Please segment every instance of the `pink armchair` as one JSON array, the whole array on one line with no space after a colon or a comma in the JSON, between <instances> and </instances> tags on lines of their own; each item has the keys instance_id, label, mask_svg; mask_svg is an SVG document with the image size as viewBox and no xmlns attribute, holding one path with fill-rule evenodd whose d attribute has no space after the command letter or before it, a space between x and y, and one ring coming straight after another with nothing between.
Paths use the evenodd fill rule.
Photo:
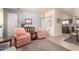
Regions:
<instances>
[{"instance_id":1,"label":"pink armchair","mask_svg":"<svg viewBox=\"0 0 79 59\"><path fill-rule=\"evenodd\" d=\"M30 33L26 32L24 28L16 28L15 33L15 44L16 48L20 47L26 44L31 42L31 37Z\"/></svg>"},{"instance_id":2,"label":"pink armchair","mask_svg":"<svg viewBox=\"0 0 79 59\"><path fill-rule=\"evenodd\" d=\"M40 27L36 28L36 30L38 39L45 38L47 37L47 33Z\"/></svg>"}]
</instances>

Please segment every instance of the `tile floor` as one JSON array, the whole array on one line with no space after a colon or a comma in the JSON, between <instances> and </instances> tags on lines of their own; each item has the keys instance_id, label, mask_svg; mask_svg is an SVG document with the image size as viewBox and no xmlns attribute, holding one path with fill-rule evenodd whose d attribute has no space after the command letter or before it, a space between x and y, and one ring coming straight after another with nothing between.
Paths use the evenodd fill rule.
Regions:
<instances>
[{"instance_id":1,"label":"tile floor","mask_svg":"<svg viewBox=\"0 0 79 59\"><path fill-rule=\"evenodd\" d=\"M76 45L68 42L64 41L65 39L69 38L69 34L63 34L63 35L55 37L51 37L51 36L47 38L49 40L59 45L61 45L61 46L66 48L70 50L71 51L79 51L79 46Z\"/></svg>"}]
</instances>

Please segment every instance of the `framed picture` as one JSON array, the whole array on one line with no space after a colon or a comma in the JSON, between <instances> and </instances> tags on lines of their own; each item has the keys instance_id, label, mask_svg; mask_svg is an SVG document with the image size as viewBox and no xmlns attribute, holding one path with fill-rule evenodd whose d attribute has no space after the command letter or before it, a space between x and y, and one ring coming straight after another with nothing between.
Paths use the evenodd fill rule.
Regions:
<instances>
[{"instance_id":1,"label":"framed picture","mask_svg":"<svg viewBox=\"0 0 79 59\"><path fill-rule=\"evenodd\" d=\"M25 23L28 24L32 24L32 19L25 19Z\"/></svg>"},{"instance_id":2,"label":"framed picture","mask_svg":"<svg viewBox=\"0 0 79 59\"><path fill-rule=\"evenodd\" d=\"M57 23L61 23L61 19L59 18L57 18Z\"/></svg>"}]
</instances>

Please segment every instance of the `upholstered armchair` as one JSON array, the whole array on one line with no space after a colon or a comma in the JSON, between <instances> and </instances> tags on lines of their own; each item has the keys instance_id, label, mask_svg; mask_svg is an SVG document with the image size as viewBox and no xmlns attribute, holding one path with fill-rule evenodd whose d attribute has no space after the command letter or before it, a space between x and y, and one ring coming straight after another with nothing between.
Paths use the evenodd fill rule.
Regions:
<instances>
[{"instance_id":1,"label":"upholstered armchair","mask_svg":"<svg viewBox=\"0 0 79 59\"><path fill-rule=\"evenodd\" d=\"M38 27L37 29L36 27L37 37L38 39L45 38L47 37L47 33L40 27Z\"/></svg>"},{"instance_id":2,"label":"upholstered armchair","mask_svg":"<svg viewBox=\"0 0 79 59\"><path fill-rule=\"evenodd\" d=\"M31 37L30 33L26 32L24 28L16 28L14 38L15 36L15 44L16 48L20 47L26 44L31 42Z\"/></svg>"}]
</instances>

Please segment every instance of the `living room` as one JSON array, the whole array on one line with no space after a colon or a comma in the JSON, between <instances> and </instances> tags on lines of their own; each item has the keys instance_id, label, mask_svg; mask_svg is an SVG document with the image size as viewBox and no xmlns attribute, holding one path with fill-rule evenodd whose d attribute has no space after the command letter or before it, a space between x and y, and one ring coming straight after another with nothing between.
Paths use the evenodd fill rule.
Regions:
<instances>
[{"instance_id":1,"label":"living room","mask_svg":"<svg viewBox=\"0 0 79 59\"><path fill-rule=\"evenodd\" d=\"M73 28L74 24L73 26L74 22L75 24L75 19L79 19L78 17L79 15L78 16L79 9L77 8L78 9L72 8L1 8L0 11L1 16L0 17L1 21L0 22L0 30L1 44L5 42L9 42L8 43L10 42L10 46L12 47L11 50L14 50L12 49L19 51L17 50L24 51L64 51L75 50L79 50L78 44L73 44L75 43L72 44L71 42L63 41L66 39L70 38L70 34L72 38L75 35L71 35L70 28L69 28L71 24ZM18 29L16 31L16 28L21 28L19 29L22 30L20 29L23 28L25 29L26 32L31 33L25 36L28 36L27 39L31 39L26 42L28 42L29 41L29 44L25 44L27 43L23 41L20 42L21 43L18 43L16 42L20 39L16 38L16 34L15 32L17 31L17 33L20 33L24 31L24 30L22 31L18 31L20 30ZM39 31L37 31L38 27L40 30L44 30L41 32L43 33L39 35ZM74 32L74 31L72 27L71 31ZM69 26L66 28L62 26L64 26ZM20 47L17 46L20 45ZM23 40L23 38L21 39ZM75 18L76 17L78 18ZM43 38L40 38L41 37ZM5 40L6 39L8 40ZM74 45L74 48L73 46Z\"/></svg>"}]
</instances>

